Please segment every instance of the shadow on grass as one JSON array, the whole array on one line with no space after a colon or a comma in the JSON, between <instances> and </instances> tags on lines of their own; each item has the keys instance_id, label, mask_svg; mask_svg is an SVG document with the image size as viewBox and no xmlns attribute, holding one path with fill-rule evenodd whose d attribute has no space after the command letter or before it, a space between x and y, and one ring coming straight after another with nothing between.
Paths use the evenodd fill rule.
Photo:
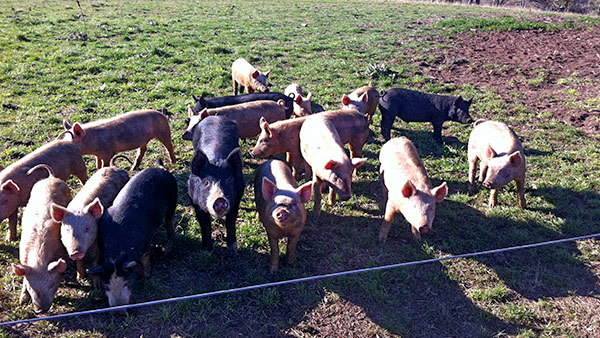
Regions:
<instances>
[{"instance_id":1,"label":"shadow on grass","mask_svg":"<svg viewBox=\"0 0 600 338\"><path fill-rule=\"evenodd\" d=\"M0 252L4 253L11 256L15 258L19 258L19 242L14 242L14 246L8 245L1 243L0 244ZM8 230L5 231L8 232Z\"/></svg>"}]
</instances>

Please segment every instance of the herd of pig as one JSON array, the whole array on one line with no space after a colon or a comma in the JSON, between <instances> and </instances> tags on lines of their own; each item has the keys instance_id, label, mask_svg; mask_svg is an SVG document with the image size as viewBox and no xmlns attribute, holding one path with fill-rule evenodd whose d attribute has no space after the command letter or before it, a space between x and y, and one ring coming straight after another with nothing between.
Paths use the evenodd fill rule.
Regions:
<instances>
[{"instance_id":1,"label":"herd of pig","mask_svg":"<svg viewBox=\"0 0 600 338\"><path fill-rule=\"evenodd\" d=\"M256 169L254 191L258 215L266 230L271 251L269 270L275 273L279 264L279 239L288 238L286 263L293 263L296 245L305 226L307 216L304 204L314 197L314 217L321 215L321 193L329 187L329 204L335 204L336 196L345 201L351 197L351 183L357 169L367 160L361 156L373 115L378 106L381 113L381 133L387 141L380 150L380 176L386 203L383 222L379 234L379 242L385 242L395 214L401 213L410 225L416 241L432 228L436 203L442 201L449 192L446 182L434 188L414 145L407 137L390 138L390 131L396 115L405 121L433 123L434 139L440 142L443 121L473 122L468 112L471 102L458 97L429 94L397 88L379 92L370 85L343 96L341 109L317 113L311 111L311 94L304 96L300 87L293 83L284 94L269 92L267 80L269 72L262 73L241 57L232 64L232 75L235 95L211 98L195 97L195 108L188 107L189 123L182 137L193 142L193 152L188 183L188 193L200 225L203 249L212 250L211 218L224 219L228 249L236 250L236 221L244 190L243 161L238 139L259 136L251 156L261 158L280 153L287 153L287 162L275 159L267 160ZM138 169L150 139L157 139L167 147L172 163L176 161L168 119L158 111L144 109L85 124L64 122L65 130L58 137L0 171L0 219L9 218L9 239L17 240L17 209L23 205L19 263L13 264L13 272L24 277L20 303L32 301L35 312L43 312L49 309L67 264L66 256L77 262L77 279L90 275L95 286L104 290L110 306L128 304L134 284L140 272L147 276L150 272L149 251L153 233L164 221L169 239L175 236L173 219L178 195L176 179L161 166L143 170L130 179L128 173L114 163L121 158L129 160L118 152L139 149L131 169ZM469 193L474 193L477 164L481 161L479 179L491 192L489 207L495 206L498 189L512 180L516 181L519 205L525 209L524 189L525 161L521 144L513 131L502 122L477 120L468 142ZM65 182L73 173L84 185L74 198ZM83 158L85 154L95 155L97 170L89 179ZM248 94L238 94L238 87L247 89ZM307 183L297 184L303 173ZM343 147L349 145L349 157Z\"/></svg>"}]
</instances>

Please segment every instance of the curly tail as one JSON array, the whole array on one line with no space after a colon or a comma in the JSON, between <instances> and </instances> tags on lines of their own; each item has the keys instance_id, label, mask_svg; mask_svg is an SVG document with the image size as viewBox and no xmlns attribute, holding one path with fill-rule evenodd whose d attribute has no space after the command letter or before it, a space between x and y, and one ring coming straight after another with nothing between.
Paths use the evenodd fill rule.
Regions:
<instances>
[{"instance_id":1,"label":"curly tail","mask_svg":"<svg viewBox=\"0 0 600 338\"><path fill-rule=\"evenodd\" d=\"M48 164L38 164L27 171L27 175L29 175L36 170L41 168L45 168L48 171L49 177L55 177L53 170Z\"/></svg>"}]
</instances>

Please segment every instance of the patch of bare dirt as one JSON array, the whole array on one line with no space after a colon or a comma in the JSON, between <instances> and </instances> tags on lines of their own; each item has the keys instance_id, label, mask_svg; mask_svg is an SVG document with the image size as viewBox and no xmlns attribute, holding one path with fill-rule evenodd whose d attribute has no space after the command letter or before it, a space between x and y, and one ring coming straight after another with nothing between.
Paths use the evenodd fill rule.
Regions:
<instances>
[{"instance_id":1,"label":"patch of bare dirt","mask_svg":"<svg viewBox=\"0 0 600 338\"><path fill-rule=\"evenodd\" d=\"M499 93L507 102L520 103L530 110L549 114L592 135L600 135L600 111L597 104L585 105L586 100L600 98L600 27L578 29L570 29L558 31L498 31L460 34L448 43L453 47L436 52L434 64L420 64L421 72L439 82L470 84L479 87L487 87Z\"/></svg>"}]
</instances>

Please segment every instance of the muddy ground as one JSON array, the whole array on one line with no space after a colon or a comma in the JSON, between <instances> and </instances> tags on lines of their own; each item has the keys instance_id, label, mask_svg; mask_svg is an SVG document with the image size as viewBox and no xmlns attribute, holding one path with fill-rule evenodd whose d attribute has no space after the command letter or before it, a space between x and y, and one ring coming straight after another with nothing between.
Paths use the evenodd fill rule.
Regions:
<instances>
[{"instance_id":1,"label":"muddy ground","mask_svg":"<svg viewBox=\"0 0 600 338\"><path fill-rule=\"evenodd\" d=\"M424 75L430 76L435 82L462 84L470 84L478 88L486 87L496 92L508 103L523 104L528 110L539 113L540 118L553 116L584 131L591 136L598 136L600 132L600 34L600 28L570 29L559 31L496 31L472 33L462 33L441 42L451 46L451 48L435 50L433 63L420 62L419 66Z\"/></svg>"}]
</instances>

